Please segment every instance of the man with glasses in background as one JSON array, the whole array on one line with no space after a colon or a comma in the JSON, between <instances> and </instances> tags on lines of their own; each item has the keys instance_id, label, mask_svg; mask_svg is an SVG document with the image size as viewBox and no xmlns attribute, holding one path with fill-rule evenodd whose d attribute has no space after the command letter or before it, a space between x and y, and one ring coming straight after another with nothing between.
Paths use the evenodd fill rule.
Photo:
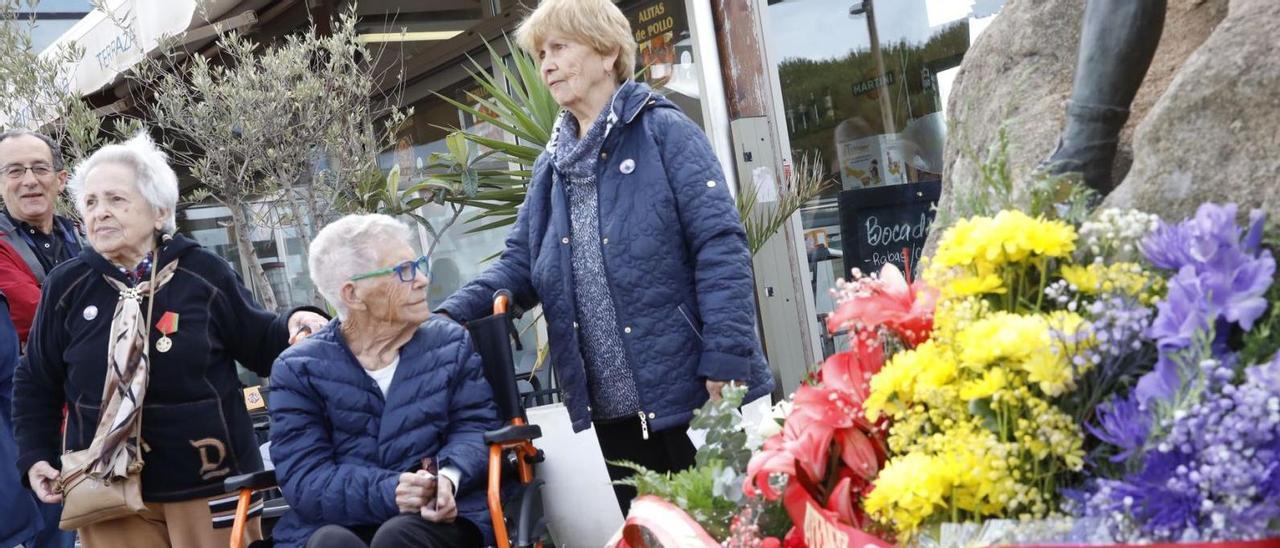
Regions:
<instances>
[{"instance_id":1,"label":"man with glasses in background","mask_svg":"<svg viewBox=\"0 0 1280 548\"><path fill-rule=\"evenodd\" d=\"M24 346L33 319L44 279L55 266L78 255L84 243L74 222L55 214L56 202L68 178L59 146L49 136L17 128L0 134L0 181L3 185L4 212L0 217L0 288L9 298L10 314Z\"/></svg>"},{"instance_id":2,"label":"man with glasses in background","mask_svg":"<svg viewBox=\"0 0 1280 548\"><path fill-rule=\"evenodd\" d=\"M56 202L68 179L60 149L56 142L46 135L17 128L0 134L0 183L3 189L4 212L0 216L0 292L7 297L10 315L23 348L35 314L45 277L55 266L78 255L83 247L83 241L75 222L55 214ZM61 505L40 504L45 527L36 538L34 546L41 548L74 547L75 533L58 530Z\"/></svg>"}]
</instances>

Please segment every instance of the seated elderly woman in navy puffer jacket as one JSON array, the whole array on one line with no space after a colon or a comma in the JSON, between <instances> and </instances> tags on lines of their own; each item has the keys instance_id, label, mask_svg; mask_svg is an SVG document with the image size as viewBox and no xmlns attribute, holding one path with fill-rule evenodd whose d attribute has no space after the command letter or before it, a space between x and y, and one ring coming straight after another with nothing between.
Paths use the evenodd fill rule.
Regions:
<instances>
[{"instance_id":1,"label":"seated elderly woman in navy puffer jacket","mask_svg":"<svg viewBox=\"0 0 1280 548\"><path fill-rule=\"evenodd\" d=\"M462 326L431 316L427 302L428 260L415 254L407 241L412 232L405 224L385 215L347 216L321 229L310 247L309 267L315 285L338 313L338 319L280 356L271 373L271 454L290 510L273 531L278 546L336 547L357 546L476 546L488 542L493 533L482 487L488 459L482 433L499 425L491 390L484 377L480 359ZM438 475L422 468L438 465Z\"/></svg>"}]
</instances>

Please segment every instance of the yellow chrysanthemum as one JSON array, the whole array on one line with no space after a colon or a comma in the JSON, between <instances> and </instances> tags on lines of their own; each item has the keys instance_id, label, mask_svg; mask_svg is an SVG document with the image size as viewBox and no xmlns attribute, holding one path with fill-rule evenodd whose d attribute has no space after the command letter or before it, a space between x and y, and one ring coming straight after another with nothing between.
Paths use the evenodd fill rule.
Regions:
<instances>
[{"instance_id":1,"label":"yellow chrysanthemum","mask_svg":"<svg viewBox=\"0 0 1280 548\"><path fill-rule=\"evenodd\" d=\"M1002 360L1021 361L1036 349L1044 347L1049 343L1047 331L1042 319L1036 316L1023 315L1000 312L975 322L957 334L956 342L959 352L959 359L964 366L982 370L984 366Z\"/></svg>"},{"instance_id":2,"label":"yellow chrysanthemum","mask_svg":"<svg viewBox=\"0 0 1280 548\"><path fill-rule=\"evenodd\" d=\"M993 367L985 372L981 379L968 381L962 384L959 391L959 396L966 401L980 399L989 397L1005 387L1008 383L1008 377L1004 369L1000 367Z\"/></svg>"},{"instance_id":3,"label":"yellow chrysanthemum","mask_svg":"<svg viewBox=\"0 0 1280 548\"><path fill-rule=\"evenodd\" d=\"M1037 384L1043 393L1049 396L1054 397L1062 394L1074 386L1071 369L1066 359L1057 352L1051 351L1052 349L1047 348L1042 351L1034 353L1021 363L1021 367L1028 375L1028 381Z\"/></svg>"},{"instance_id":4,"label":"yellow chrysanthemum","mask_svg":"<svg viewBox=\"0 0 1280 548\"><path fill-rule=\"evenodd\" d=\"M877 476L874 488L864 501L864 507L869 513L898 530L909 534L915 532L921 523L944 505L954 480L955 467L949 467L940 459L920 453L914 452L890 460Z\"/></svg>"}]
</instances>

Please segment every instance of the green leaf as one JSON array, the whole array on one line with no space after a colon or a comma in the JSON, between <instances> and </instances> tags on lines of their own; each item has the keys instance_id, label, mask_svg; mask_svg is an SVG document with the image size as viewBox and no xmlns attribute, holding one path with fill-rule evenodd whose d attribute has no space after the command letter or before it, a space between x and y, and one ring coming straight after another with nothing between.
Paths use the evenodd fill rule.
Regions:
<instances>
[{"instance_id":1,"label":"green leaf","mask_svg":"<svg viewBox=\"0 0 1280 548\"><path fill-rule=\"evenodd\" d=\"M385 188L386 196L397 196L399 187L400 175L400 169L398 164L393 165L386 177L386 183Z\"/></svg>"},{"instance_id":2,"label":"green leaf","mask_svg":"<svg viewBox=\"0 0 1280 548\"><path fill-rule=\"evenodd\" d=\"M466 232L466 234L472 234L492 229L514 224L516 219L514 215L490 223L470 228Z\"/></svg>"}]
</instances>

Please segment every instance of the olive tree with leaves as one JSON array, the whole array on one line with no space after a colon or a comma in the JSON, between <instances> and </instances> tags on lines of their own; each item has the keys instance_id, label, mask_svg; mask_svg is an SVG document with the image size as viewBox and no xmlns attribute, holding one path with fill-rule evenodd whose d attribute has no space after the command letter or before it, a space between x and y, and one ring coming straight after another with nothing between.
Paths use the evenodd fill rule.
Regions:
<instances>
[{"instance_id":1,"label":"olive tree with leaves","mask_svg":"<svg viewBox=\"0 0 1280 548\"><path fill-rule=\"evenodd\" d=\"M368 178L377 168L377 152L388 147L407 113L393 106L378 113L379 104L397 105L398 84L378 101L382 75L375 72L376 58L358 38L354 7L335 20L330 34L321 37L311 28L266 46L235 32L224 33L216 42L217 55L212 58L175 46L175 40L162 40L159 54L144 61L132 75L133 89L150 122L161 134L174 163L187 168L199 186L187 196L190 201L214 200L229 210L238 253L249 260L249 278L266 308L277 309L277 300L254 249L251 233L255 227L294 227L306 249L318 228L354 204L351 182Z\"/></svg>"}]
</instances>

